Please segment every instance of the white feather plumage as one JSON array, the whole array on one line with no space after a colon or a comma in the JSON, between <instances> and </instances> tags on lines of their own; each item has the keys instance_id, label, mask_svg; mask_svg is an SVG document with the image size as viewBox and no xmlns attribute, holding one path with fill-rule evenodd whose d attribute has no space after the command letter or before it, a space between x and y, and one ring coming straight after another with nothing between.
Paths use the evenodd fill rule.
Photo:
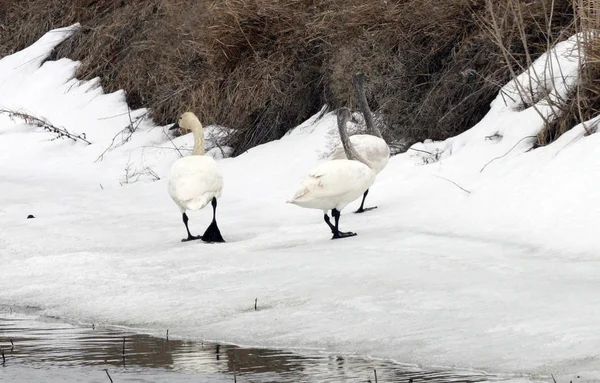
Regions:
<instances>
[{"instance_id":1,"label":"white feather plumage","mask_svg":"<svg viewBox=\"0 0 600 383\"><path fill-rule=\"evenodd\" d=\"M359 155L366 160L377 175L379 173L384 169L388 162L390 154L390 150L385 140L376 136L368 134L357 134L349 137L350 142ZM341 144L336 147L334 153L328 158L332 160L347 159L343 146Z\"/></svg>"},{"instance_id":2,"label":"white feather plumage","mask_svg":"<svg viewBox=\"0 0 600 383\"><path fill-rule=\"evenodd\" d=\"M325 212L329 210L336 209L340 211L345 208L348 204L362 195L373 183L375 179L375 173L366 165L358 161L344 159L325 162L313 169L301 183L294 197L287 202L306 208L319 209Z\"/></svg>"},{"instance_id":3,"label":"white feather plumage","mask_svg":"<svg viewBox=\"0 0 600 383\"><path fill-rule=\"evenodd\" d=\"M178 205L182 213L188 210L199 210L205 207L214 198L220 198L223 186L223 177L214 159L210 157L202 155L192 155L178 160L171 166L168 189L169 193L174 202Z\"/></svg>"}]
</instances>

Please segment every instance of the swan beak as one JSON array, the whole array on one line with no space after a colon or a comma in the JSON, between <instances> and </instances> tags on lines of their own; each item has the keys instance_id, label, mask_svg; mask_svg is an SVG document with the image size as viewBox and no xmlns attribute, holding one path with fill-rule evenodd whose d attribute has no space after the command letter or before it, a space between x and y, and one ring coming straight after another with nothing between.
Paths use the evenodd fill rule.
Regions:
<instances>
[{"instance_id":1,"label":"swan beak","mask_svg":"<svg viewBox=\"0 0 600 383\"><path fill-rule=\"evenodd\" d=\"M178 123L176 123L168 129L169 131L179 129L180 127Z\"/></svg>"}]
</instances>

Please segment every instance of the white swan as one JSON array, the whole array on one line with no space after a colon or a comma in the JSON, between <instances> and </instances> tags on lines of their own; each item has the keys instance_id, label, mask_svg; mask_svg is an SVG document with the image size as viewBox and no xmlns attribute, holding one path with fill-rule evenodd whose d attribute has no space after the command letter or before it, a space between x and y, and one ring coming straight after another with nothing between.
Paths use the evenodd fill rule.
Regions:
<instances>
[{"instance_id":1,"label":"white swan","mask_svg":"<svg viewBox=\"0 0 600 383\"><path fill-rule=\"evenodd\" d=\"M361 105L369 134L359 134L350 136L350 141L359 155L363 157L377 175L387 165L390 155L390 151L389 147L383 138L379 129L375 126L364 94L363 87L364 75L359 73L354 79L358 100ZM334 160L347 158L343 145L339 144L329 159ZM369 191L368 189L364 192L360 208L354 213L360 213L377 208L376 206L367 208L363 207Z\"/></svg>"},{"instance_id":2,"label":"white swan","mask_svg":"<svg viewBox=\"0 0 600 383\"><path fill-rule=\"evenodd\" d=\"M193 112L185 112L169 130L181 128L193 132L195 142L192 155L179 159L171 166L168 187L169 193L171 197L181 210L188 237L181 241L187 241L201 239L206 242L224 242L216 221L217 198L221 195L223 184L223 179L214 159L204 155L204 134L202 124ZM194 236L189 232L187 210L199 210L205 207L210 201L213 209L213 220L202 236Z\"/></svg>"},{"instance_id":3,"label":"white swan","mask_svg":"<svg viewBox=\"0 0 600 383\"><path fill-rule=\"evenodd\" d=\"M342 238L357 235L351 232L339 232L339 226L340 212L351 202L358 198L373 184L376 174L369 164L356 152L350 143L346 131L346 124L351 116L349 109L343 107L337 112L338 128L343 145L348 159L342 159L324 162L313 169L303 181L293 198L287 202L306 208L319 209L324 211L324 219L331 230L333 235L332 239ZM336 224L331 223L327 211L331 210Z\"/></svg>"}]
</instances>

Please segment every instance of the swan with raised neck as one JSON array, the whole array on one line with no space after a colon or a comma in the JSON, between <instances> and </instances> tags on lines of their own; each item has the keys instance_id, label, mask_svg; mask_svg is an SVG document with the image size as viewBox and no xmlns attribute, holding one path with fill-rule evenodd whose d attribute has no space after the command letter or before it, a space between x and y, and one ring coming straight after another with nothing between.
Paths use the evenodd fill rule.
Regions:
<instances>
[{"instance_id":1,"label":"swan with raised neck","mask_svg":"<svg viewBox=\"0 0 600 383\"><path fill-rule=\"evenodd\" d=\"M200 239L206 242L224 242L216 221L217 200L221 195L223 184L223 177L214 159L205 155L204 142L204 134L202 124L193 112L184 112L169 130L184 129L192 132L194 136L194 148L191 155L178 159L171 167L168 186L169 193L174 202L179 206L187 234L183 241ZM213 217L212 221L202 236L195 236L190 233L188 223L189 219L186 213L187 210L200 210L210 203L212 205Z\"/></svg>"},{"instance_id":2,"label":"swan with raised neck","mask_svg":"<svg viewBox=\"0 0 600 383\"><path fill-rule=\"evenodd\" d=\"M352 116L348 108L340 108L337 112L338 129L347 158L326 161L316 166L301 183L293 197L286 202L305 208L322 210L324 220L333 234L332 239L344 238L356 235L352 232L343 232L339 230L339 223L342 210L350 203L362 195L373 183L375 179L375 172L370 165L355 149L348 137L345 126ZM332 223L328 213L329 209L336 223Z\"/></svg>"}]
</instances>

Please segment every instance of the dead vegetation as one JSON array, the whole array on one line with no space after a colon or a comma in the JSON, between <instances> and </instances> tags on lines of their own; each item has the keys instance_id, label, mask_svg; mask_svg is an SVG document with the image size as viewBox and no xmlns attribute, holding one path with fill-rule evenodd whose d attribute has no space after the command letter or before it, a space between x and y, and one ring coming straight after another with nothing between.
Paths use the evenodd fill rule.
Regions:
<instances>
[{"instance_id":1,"label":"dead vegetation","mask_svg":"<svg viewBox=\"0 0 600 383\"><path fill-rule=\"evenodd\" d=\"M84 132L78 135L70 133L66 128L53 125L52 123L45 118L35 116L26 111L20 110L16 110L0 109L0 115L6 115L13 120L19 120L29 125L38 127L50 133L54 134L54 138L51 140L63 139L67 138L75 142L82 142L88 145L93 144L88 140Z\"/></svg>"},{"instance_id":2,"label":"dead vegetation","mask_svg":"<svg viewBox=\"0 0 600 383\"><path fill-rule=\"evenodd\" d=\"M160 124L170 123L184 110L194 110L205 124L216 123L236 129L230 144L238 154L254 146L277 138L321 109L325 103L332 109L343 105L357 109L352 79L356 72L364 72L367 78L365 89L371 108L385 118L387 128L383 133L388 140L410 144L427 138L442 139L466 130L482 118L499 88L511 78L511 68L525 68L529 62L547 49L550 33L554 42L568 37L576 28L572 0L517 0L520 14L507 11L507 0L375 0L368 2L357 0L74 0L0 0L0 56L28 46L49 29L80 22L81 30L54 50L51 59L67 57L83 62L76 75L81 79L100 77L106 90L125 89L130 107L151 107L153 119ZM501 46L480 22L493 16L499 21ZM504 60L503 48L511 53L510 66Z\"/></svg>"},{"instance_id":3,"label":"dead vegetation","mask_svg":"<svg viewBox=\"0 0 600 383\"><path fill-rule=\"evenodd\" d=\"M545 43L545 50L549 51L558 43L576 32L580 33L578 49L584 52L585 60L580 58L580 70L578 74L578 80L568 94L560 95L546 87L554 88L565 79L560 67L553 67L548 64L544 69L549 75L533 72L528 84L516 82L519 96L527 104L522 107L534 107L537 111L536 102L543 102L551 107L552 112L548 117L540 113L544 121L544 127L535 138L534 147L544 146L554 141L568 130L579 124L583 124L587 134L595 133L596 126L589 126L588 121L600 113L600 84L598 80L600 73L600 43L597 38L597 33L600 28L600 0L577 0L566 2L556 0L544 5L543 11L544 19L532 25L526 18L530 11L528 3L517 0L511 0L498 4L492 0L487 0L489 18L480 20L481 26L495 42L502 55L505 64L513 79L531 65L536 56L528 46L530 34L534 31L541 35L540 41ZM524 49L522 57L516 56L509 41L503 33L507 23L514 25L516 33L511 39ZM560 14L559 23L552 15ZM551 84L546 84L549 76Z\"/></svg>"}]
</instances>

